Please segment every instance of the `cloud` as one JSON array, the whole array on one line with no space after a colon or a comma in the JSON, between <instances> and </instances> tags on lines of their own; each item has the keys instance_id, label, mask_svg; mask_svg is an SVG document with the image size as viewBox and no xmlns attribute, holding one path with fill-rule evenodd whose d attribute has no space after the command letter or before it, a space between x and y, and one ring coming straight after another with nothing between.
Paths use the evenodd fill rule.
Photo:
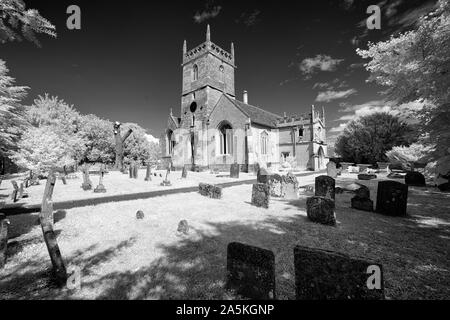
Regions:
<instances>
[{"instance_id":1,"label":"cloud","mask_svg":"<svg viewBox=\"0 0 450 320\"><path fill-rule=\"evenodd\" d=\"M215 6L210 9L206 9L201 12L197 11L193 18L196 23L201 23L207 20L214 18L218 16L222 8L221 6Z\"/></svg>"},{"instance_id":2,"label":"cloud","mask_svg":"<svg viewBox=\"0 0 450 320\"><path fill-rule=\"evenodd\" d=\"M300 72L308 76L317 72L321 71L326 72L330 72L335 71L338 65L344 61L344 59L335 59L327 55L320 54L315 57L310 58L306 58L298 65Z\"/></svg>"},{"instance_id":3,"label":"cloud","mask_svg":"<svg viewBox=\"0 0 450 320\"><path fill-rule=\"evenodd\" d=\"M339 91L329 90L324 92L320 92L317 97L315 101L320 102L329 102L334 100L346 98L356 93L358 91L354 89L347 89L349 90Z\"/></svg>"},{"instance_id":4,"label":"cloud","mask_svg":"<svg viewBox=\"0 0 450 320\"><path fill-rule=\"evenodd\" d=\"M318 89L316 88L323 89L332 89L333 87L333 86L326 82L318 82L313 85L312 89Z\"/></svg>"},{"instance_id":5,"label":"cloud","mask_svg":"<svg viewBox=\"0 0 450 320\"><path fill-rule=\"evenodd\" d=\"M145 134L145 138L151 143L154 143L159 144L159 139L154 137L153 135L149 134Z\"/></svg>"},{"instance_id":6,"label":"cloud","mask_svg":"<svg viewBox=\"0 0 450 320\"><path fill-rule=\"evenodd\" d=\"M241 15L236 21L236 23L242 23L248 27L254 26L255 25L261 21L260 15L261 13L261 11L257 9L256 9L249 13L245 12L241 14Z\"/></svg>"},{"instance_id":7,"label":"cloud","mask_svg":"<svg viewBox=\"0 0 450 320\"><path fill-rule=\"evenodd\" d=\"M342 123L338 125L339 126L334 127L329 130L330 133L339 133L345 130L345 129L347 125L347 123Z\"/></svg>"}]
</instances>

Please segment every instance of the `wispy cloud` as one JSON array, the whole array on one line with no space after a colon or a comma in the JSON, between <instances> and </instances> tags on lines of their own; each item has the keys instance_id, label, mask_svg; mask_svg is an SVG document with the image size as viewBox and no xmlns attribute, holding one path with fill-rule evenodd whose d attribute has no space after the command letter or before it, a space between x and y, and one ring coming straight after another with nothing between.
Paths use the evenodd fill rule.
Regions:
<instances>
[{"instance_id":1,"label":"wispy cloud","mask_svg":"<svg viewBox=\"0 0 450 320\"><path fill-rule=\"evenodd\" d=\"M313 74L320 71L325 72L331 72L336 70L338 65L342 63L345 59L336 59L327 55L319 54L314 57L306 58L298 65L300 72L309 77Z\"/></svg>"},{"instance_id":2,"label":"wispy cloud","mask_svg":"<svg viewBox=\"0 0 450 320\"><path fill-rule=\"evenodd\" d=\"M315 101L318 102L330 102L334 100L343 99L348 97L356 93L358 91L354 89L349 89L347 90L339 91L329 90L322 92L319 93Z\"/></svg>"},{"instance_id":3,"label":"wispy cloud","mask_svg":"<svg viewBox=\"0 0 450 320\"><path fill-rule=\"evenodd\" d=\"M246 12L242 13L240 17L236 20L236 23L242 23L248 27L250 27L254 26L260 22L261 20L260 14L261 16L261 11L257 9L254 9L254 10L250 12Z\"/></svg>"},{"instance_id":4,"label":"wispy cloud","mask_svg":"<svg viewBox=\"0 0 450 320\"><path fill-rule=\"evenodd\" d=\"M211 8L208 8L200 12L201 11L197 11L193 18L196 23L201 23L207 20L217 17L221 11L222 7L220 6L215 6Z\"/></svg>"}]
</instances>

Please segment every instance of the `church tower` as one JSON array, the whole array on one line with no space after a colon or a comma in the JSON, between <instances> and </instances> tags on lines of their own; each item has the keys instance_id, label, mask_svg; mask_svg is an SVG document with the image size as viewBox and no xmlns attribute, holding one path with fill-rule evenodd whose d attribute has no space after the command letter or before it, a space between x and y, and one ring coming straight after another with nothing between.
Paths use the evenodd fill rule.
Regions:
<instances>
[{"instance_id":1,"label":"church tower","mask_svg":"<svg viewBox=\"0 0 450 320\"><path fill-rule=\"evenodd\" d=\"M210 113L223 93L234 99L235 95L234 75L235 67L234 47L232 42L231 44L230 53L211 42L211 37L210 28L208 24L206 35L206 41L198 46L188 51L186 41L183 42L182 77L181 118L181 127L188 128L198 121L206 122Z\"/></svg>"}]
</instances>

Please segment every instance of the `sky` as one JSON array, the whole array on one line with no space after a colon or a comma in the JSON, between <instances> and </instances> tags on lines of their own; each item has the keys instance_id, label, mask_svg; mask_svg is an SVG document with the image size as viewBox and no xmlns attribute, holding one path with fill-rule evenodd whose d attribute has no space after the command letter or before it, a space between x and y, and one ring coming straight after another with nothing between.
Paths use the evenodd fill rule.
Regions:
<instances>
[{"instance_id":1,"label":"sky","mask_svg":"<svg viewBox=\"0 0 450 320\"><path fill-rule=\"evenodd\" d=\"M285 112L289 115L307 113L313 103L318 108L325 107L329 143L345 128L345 124L359 116L378 111L389 111L393 105L380 94L381 88L365 81L370 74L364 68L364 60L355 53L357 48L366 49L368 41L375 42L386 40L389 36L412 28L420 15L431 10L435 6L436 0L398 0L366 1L362 0L268 1L233 0L181 1L139 1L121 2L100 0L78 1L24 0L28 8L36 9L56 26L57 38L40 35L41 49L30 42L11 42L0 45L0 59L5 61L17 84L31 87L25 103L30 105L37 96L46 93L62 98L83 114L92 113L112 121L136 122L157 138L165 129L170 108L179 116L181 97L181 65L183 40L187 41L188 50L205 41L206 25L210 24L212 41L227 51L234 42L236 63L235 82L237 99L242 100L242 90L248 90L249 103L280 115ZM366 25L368 5L377 4L381 10L381 30L369 30ZM81 10L81 30L70 30L66 27L67 9L71 5L78 5Z\"/></svg>"}]
</instances>

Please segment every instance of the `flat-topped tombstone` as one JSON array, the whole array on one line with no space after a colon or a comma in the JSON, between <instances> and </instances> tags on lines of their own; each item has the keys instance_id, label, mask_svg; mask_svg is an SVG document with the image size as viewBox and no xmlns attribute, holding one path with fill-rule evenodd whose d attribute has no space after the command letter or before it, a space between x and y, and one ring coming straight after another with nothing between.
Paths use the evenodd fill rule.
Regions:
<instances>
[{"instance_id":1,"label":"flat-topped tombstone","mask_svg":"<svg viewBox=\"0 0 450 320\"><path fill-rule=\"evenodd\" d=\"M181 177L182 179L186 179L187 177L187 170L186 166L183 166L182 171Z\"/></svg>"},{"instance_id":2,"label":"flat-topped tombstone","mask_svg":"<svg viewBox=\"0 0 450 320\"><path fill-rule=\"evenodd\" d=\"M295 246L294 251L295 281L296 300L377 300L384 299L383 269L381 264L358 257L351 257L341 253L325 250L300 246Z\"/></svg>"},{"instance_id":3,"label":"flat-topped tombstone","mask_svg":"<svg viewBox=\"0 0 450 320\"><path fill-rule=\"evenodd\" d=\"M260 168L257 173L257 183L268 183L269 181L270 175L266 168Z\"/></svg>"},{"instance_id":4,"label":"flat-topped tombstone","mask_svg":"<svg viewBox=\"0 0 450 320\"><path fill-rule=\"evenodd\" d=\"M332 178L324 175L320 176L315 178L315 196L324 197L331 198L329 199L335 200L335 179Z\"/></svg>"},{"instance_id":5,"label":"flat-topped tombstone","mask_svg":"<svg viewBox=\"0 0 450 320\"><path fill-rule=\"evenodd\" d=\"M335 207L335 202L331 198L315 196L307 198L306 207L307 205L307 216L311 221L322 224L326 225L330 225L332 226L336 225L336 219L334 211Z\"/></svg>"},{"instance_id":6,"label":"flat-topped tombstone","mask_svg":"<svg viewBox=\"0 0 450 320\"><path fill-rule=\"evenodd\" d=\"M227 278L226 289L231 290L240 296L251 299L264 300L276 299L275 284L275 257L272 251L235 242L228 244L227 251Z\"/></svg>"},{"instance_id":7,"label":"flat-topped tombstone","mask_svg":"<svg viewBox=\"0 0 450 320\"><path fill-rule=\"evenodd\" d=\"M426 183L425 178L423 174L419 172L413 172L415 171L406 173L405 178L405 183L409 186L415 186L422 187L426 186Z\"/></svg>"},{"instance_id":8,"label":"flat-topped tombstone","mask_svg":"<svg viewBox=\"0 0 450 320\"><path fill-rule=\"evenodd\" d=\"M282 187L284 195L284 198L290 200L294 200L298 199L298 185L299 185L297 177L291 173L288 173L283 180Z\"/></svg>"},{"instance_id":9,"label":"flat-topped tombstone","mask_svg":"<svg viewBox=\"0 0 450 320\"><path fill-rule=\"evenodd\" d=\"M376 207L377 212L393 216L405 216L407 213L407 208L408 186L399 182L393 181L380 181L378 184Z\"/></svg>"},{"instance_id":10,"label":"flat-topped tombstone","mask_svg":"<svg viewBox=\"0 0 450 320\"><path fill-rule=\"evenodd\" d=\"M7 246L8 236L8 230L9 220L7 220L5 215L0 213L0 269L3 268L6 263ZM2 205L0 202L0 210Z\"/></svg>"},{"instance_id":11,"label":"flat-topped tombstone","mask_svg":"<svg viewBox=\"0 0 450 320\"><path fill-rule=\"evenodd\" d=\"M283 197L284 195L282 188L282 178L281 176L277 174L274 174L270 176L269 181L270 191L270 195L274 197Z\"/></svg>"},{"instance_id":12,"label":"flat-topped tombstone","mask_svg":"<svg viewBox=\"0 0 450 320\"><path fill-rule=\"evenodd\" d=\"M269 208L270 194L270 188L268 184L264 184L261 183L257 184L253 184L252 191L251 204L257 207Z\"/></svg>"},{"instance_id":13,"label":"flat-topped tombstone","mask_svg":"<svg viewBox=\"0 0 450 320\"><path fill-rule=\"evenodd\" d=\"M239 164L235 163L231 165L230 170L230 177L233 178L239 178Z\"/></svg>"},{"instance_id":14,"label":"flat-topped tombstone","mask_svg":"<svg viewBox=\"0 0 450 320\"><path fill-rule=\"evenodd\" d=\"M372 180L377 178L377 175L373 174L363 173L362 174L358 174L358 180Z\"/></svg>"},{"instance_id":15,"label":"flat-topped tombstone","mask_svg":"<svg viewBox=\"0 0 450 320\"><path fill-rule=\"evenodd\" d=\"M337 178L338 172L335 162L331 161L329 161L326 166L327 168L327 175L332 178L335 179Z\"/></svg>"}]
</instances>

